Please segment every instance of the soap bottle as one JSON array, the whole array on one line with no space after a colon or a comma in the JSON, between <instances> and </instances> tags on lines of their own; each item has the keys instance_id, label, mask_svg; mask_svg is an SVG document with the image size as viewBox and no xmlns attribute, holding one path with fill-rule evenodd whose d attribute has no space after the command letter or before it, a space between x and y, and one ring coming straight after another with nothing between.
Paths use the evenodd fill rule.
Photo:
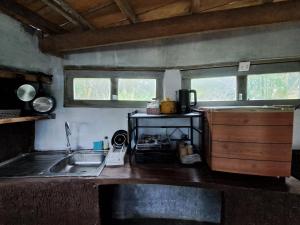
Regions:
<instances>
[{"instance_id":1,"label":"soap bottle","mask_svg":"<svg viewBox=\"0 0 300 225\"><path fill-rule=\"evenodd\" d=\"M107 136L105 136L104 141L104 148L102 149L106 150L109 150L109 141Z\"/></svg>"}]
</instances>

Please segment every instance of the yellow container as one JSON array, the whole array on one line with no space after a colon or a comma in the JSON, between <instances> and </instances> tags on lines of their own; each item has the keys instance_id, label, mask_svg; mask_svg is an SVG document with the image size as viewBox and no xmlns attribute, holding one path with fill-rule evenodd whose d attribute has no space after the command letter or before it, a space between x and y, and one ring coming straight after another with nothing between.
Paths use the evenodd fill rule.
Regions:
<instances>
[{"instance_id":1,"label":"yellow container","mask_svg":"<svg viewBox=\"0 0 300 225\"><path fill-rule=\"evenodd\" d=\"M161 101L160 108L161 113L166 114L171 114L176 113L177 109L176 111L176 101L172 101L168 98L166 98L166 100Z\"/></svg>"}]
</instances>

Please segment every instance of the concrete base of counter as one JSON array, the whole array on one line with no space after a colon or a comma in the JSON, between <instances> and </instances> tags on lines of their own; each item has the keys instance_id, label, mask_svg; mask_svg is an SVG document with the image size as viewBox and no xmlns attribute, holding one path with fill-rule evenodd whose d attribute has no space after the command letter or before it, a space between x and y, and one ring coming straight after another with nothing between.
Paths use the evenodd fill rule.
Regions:
<instances>
[{"instance_id":1,"label":"concrete base of counter","mask_svg":"<svg viewBox=\"0 0 300 225\"><path fill-rule=\"evenodd\" d=\"M134 219L120 220L116 220L110 225L216 225L215 223L211 223L192 221L177 220L165 219L152 219L146 218L148 219Z\"/></svg>"},{"instance_id":2,"label":"concrete base of counter","mask_svg":"<svg viewBox=\"0 0 300 225\"><path fill-rule=\"evenodd\" d=\"M107 225L102 221L101 214L102 209L100 202L105 197L98 188L104 185L114 185L157 184L183 186L192 186L196 188L206 188L220 192L221 200L221 225L280 225L284 224L293 225L298 225L300 220L300 182L294 178L286 178L285 182L279 179L212 172L204 165L200 165L196 168L187 168L179 166L163 165L133 167L127 165L120 168L105 168L100 176L95 178L38 178L0 179L0 224L27 225L50 225L57 224L62 225L66 224L79 225L88 224ZM147 218L142 218L147 222ZM176 198L173 203L176 204Z\"/></svg>"}]
</instances>

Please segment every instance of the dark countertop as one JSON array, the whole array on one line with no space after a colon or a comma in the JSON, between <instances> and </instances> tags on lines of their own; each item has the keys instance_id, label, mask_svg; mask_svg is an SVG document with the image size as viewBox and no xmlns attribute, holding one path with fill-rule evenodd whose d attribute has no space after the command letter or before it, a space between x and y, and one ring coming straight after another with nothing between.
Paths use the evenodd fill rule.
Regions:
<instances>
[{"instance_id":1,"label":"dark countertop","mask_svg":"<svg viewBox=\"0 0 300 225\"><path fill-rule=\"evenodd\" d=\"M204 107L200 107L194 111L198 111L207 110L217 112L215 111L230 112L292 112L294 111L294 107L290 105L276 105L272 106L216 106Z\"/></svg>"},{"instance_id":2,"label":"dark countertop","mask_svg":"<svg viewBox=\"0 0 300 225\"><path fill-rule=\"evenodd\" d=\"M97 186L99 185L120 184L159 184L185 186L193 186L220 190L237 189L242 190L265 191L276 192L300 195L300 181L293 177L286 178L284 183L282 179L267 177L263 177L244 175L233 174L216 172L212 172L205 164L200 164L194 167L185 167L178 165L156 165L139 165L131 166L127 164L123 167L106 167L98 177L74 177L32 178L0 178L0 186L5 185L42 182L40 183L65 182L84 182L91 183Z\"/></svg>"}]
</instances>

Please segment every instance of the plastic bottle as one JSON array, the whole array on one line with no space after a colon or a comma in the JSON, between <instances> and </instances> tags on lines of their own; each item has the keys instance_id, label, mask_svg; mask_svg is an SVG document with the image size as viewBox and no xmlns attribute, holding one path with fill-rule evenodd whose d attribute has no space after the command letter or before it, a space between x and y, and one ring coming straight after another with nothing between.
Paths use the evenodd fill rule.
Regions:
<instances>
[{"instance_id":1,"label":"plastic bottle","mask_svg":"<svg viewBox=\"0 0 300 225\"><path fill-rule=\"evenodd\" d=\"M109 150L109 140L107 136L105 136L103 146L104 144L104 148L102 149L106 150Z\"/></svg>"}]
</instances>

